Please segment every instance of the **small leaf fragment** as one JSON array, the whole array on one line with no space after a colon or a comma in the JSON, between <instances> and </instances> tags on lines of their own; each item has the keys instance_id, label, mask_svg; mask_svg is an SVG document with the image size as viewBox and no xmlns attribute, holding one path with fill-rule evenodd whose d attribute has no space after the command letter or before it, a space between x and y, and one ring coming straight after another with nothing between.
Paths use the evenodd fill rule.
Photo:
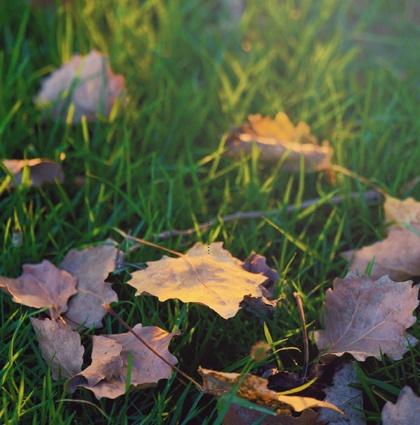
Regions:
<instances>
[{"instance_id":1,"label":"small leaf fragment","mask_svg":"<svg viewBox=\"0 0 420 425\"><path fill-rule=\"evenodd\" d=\"M388 401L383 408L381 416L383 425L417 425L420 417L420 397L415 395L413 391L409 386L405 386L401 391L397 401L395 404Z\"/></svg>"},{"instance_id":2,"label":"small leaf fragment","mask_svg":"<svg viewBox=\"0 0 420 425\"><path fill-rule=\"evenodd\" d=\"M262 292L259 285L266 281L265 276L248 272L242 267L242 263L222 247L223 243L212 243L209 247L197 242L182 258L172 258L164 256L161 260L149 262L146 269L132 273L132 278L128 283L137 289L136 295L147 293L158 297L160 301L176 298L184 302L193 302L207 305L225 319L235 316L244 297L248 295L261 298Z\"/></svg>"},{"instance_id":3,"label":"small leaf fragment","mask_svg":"<svg viewBox=\"0 0 420 425\"><path fill-rule=\"evenodd\" d=\"M236 404L232 404L223 420L223 425L252 425L256 424L263 425L317 425L318 413L311 409L304 410L299 416L270 416L251 409L240 406Z\"/></svg>"},{"instance_id":4,"label":"small leaf fragment","mask_svg":"<svg viewBox=\"0 0 420 425\"><path fill-rule=\"evenodd\" d=\"M104 281L109 274L116 269L117 259L120 253L112 240L101 245L91 247L81 250L73 250L69 251L61 263L60 267L70 273L78 279L78 293L70 300L68 309L66 313L66 318L70 319L74 324L98 328L102 327L102 319L107 314L102 304L109 304L118 300L117 294L112 290L111 284Z\"/></svg>"},{"instance_id":5,"label":"small leaf fragment","mask_svg":"<svg viewBox=\"0 0 420 425\"><path fill-rule=\"evenodd\" d=\"M84 349L81 343L80 335L69 327L60 322L47 319L42 320L31 317L31 322L36 334L36 337L44 359L51 367L52 375L55 380L61 377L69 378L79 373L82 368Z\"/></svg>"},{"instance_id":6,"label":"small leaf fragment","mask_svg":"<svg viewBox=\"0 0 420 425\"><path fill-rule=\"evenodd\" d=\"M227 144L228 153L233 156L238 156L243 153L247 154L251 153L254 144L260 152L260 159L267 162L274 162L284 159L283 166L287 171L299 171L301 166L301 159L304 163L304 171L311 172L323 170L330 168L333 151L328 142L319 145L315 136L311 134L309 126L303 122L299 122L297 126L293 125L288 117L285 113L279 112L274 119L260 115L250 115L247 121L240 128L233 131L228 135Z\"/></svg>"},{"instance_id":7,"label":"small leaf fragment","mask_svg":"<svg viewBox=\"0 0 420 425\"><path fill-rule=\"evenodd\" d=\"M13 301L17 303L36 308L49 308L49 314L52 319L56 319L59 315L67 310L67 303L70 297L77 292L76 286L78 281L68 272L59 269L46 259L42 263L31 265L29 264L23 265L23 272L21 276L15 279L6 278L2 278L7 290L13 297Z\"/></svg>"},{"instance_id":8,"label":"small leaf fragment","mask_svg":"<svg viewBox=\"0 0 420 425\"><path fill-rule=\"evenodd\" d=\"M407 224L416 224L420 225L420 203L412 198L408 198L404 200L402 200L389 196L385 196L384 209L386 219L390 222L394 222L398 226L403 226Z\"/></svg>"},{"instance_id":9,"label":"small leaf fragment","mask_svg":"<svg viewBox=\"0 0 420 425\"><path fill-rule=\"evenodd\" d=\"M31 186L38 187L46 183L63 182L64 180L64 173L61 164L50 160L36 158L38 159L20 160L11 159L2 161L3 165L13 177L8 187L15 187L22 184L23 170L24 172L25 166L29 171L29 182Z\"/></svg>"},{"instance_id":10,"label":"small leaf fragment","mask_svg":"<svg viewBox=\"0 0 420 425\"><path fill-rule=\"evenodd\" d=\"M359 361L363 361L368 357L373 356L380 360L382 352L395 360L401 359L409 346L417 342L415 338L406 333L406 329L413 325L416 319L413 313L419 303L418 298L419 286L412 286L412 281L402 282L394 282L385 275L377 280L351 273L343 279L334 279L333 289L328 289L326 295L324 318L324 330L316 331L315 336L318 348L336 356L341 356L345 353L349 353Z\"/></svg>"},{"instance_id":11,"label":"small leaf fragment","mask_svg":"<svg viewBox=\"0 0 420 425\"><path fill-rule=\"evenodd\" d=\"M289 415L294 412L301 412L307 409L318 407L323 407L331 409L337 412L342 413L340 409L328 402L309 397L283 395L267 388L268 380L251 374L243 376L237 373L226 373L205 369L200 367L198 371L203 379L203 385L204 391L215 396L220 396L232 390L234 386L240 383L237 392L238 396L255 403L276 409L277 413L281 415Z\"/></svg>"},{"instance_id":12,"label":"small leaf fragment","mask_svg":"<svg viewBox=\"0 0 420 425\"><path fill-rule=\"evenodd\" d=\"M126 392L126 382L129 364L131 364L131 385L144 388L156 383L161 379L168 379L172 373L171 367L164 362L130 332L119 334L113 334L93 337L92 364L72 379L70 387L74 390L76 386L81 386L92 391L98 399L104 397L114 399ZM175 334L169 333L158 327L152 326L143 327L138 323L132 330L144 340L170 364L175 366L177 359L168 350L169 343Z\"/></svg>"},{"instance_id":13,"label":"small leaf fragment","mask_svg":"<svg viewBox=\"0 0 420 425\"><path fill-rule=\"evenodd\" d=\"M328 409L321 408L319 418L321 422L324 422L330 425L366 425L366 421L361 412L363 409L363 396L362 391L349 385L358 382L357 376L354 367L351 363L346 363L342 368L335 373L332 385L324 390L326 394L325 401L328 401L340 408L344 412L344 416Z\"/></svg>"}]
</instances>

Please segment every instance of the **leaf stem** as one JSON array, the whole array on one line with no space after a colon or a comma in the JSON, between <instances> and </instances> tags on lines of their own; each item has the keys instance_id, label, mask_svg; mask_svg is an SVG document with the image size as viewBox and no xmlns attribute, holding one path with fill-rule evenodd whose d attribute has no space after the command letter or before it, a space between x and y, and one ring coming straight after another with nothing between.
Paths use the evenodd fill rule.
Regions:
<instances>
[{"instance_id":1,"label":"leaf stem","mask_svg":"<svg viewBox=\"0 0 420 425\"><path fill-rule=\"evenodd\" d=\"M294 292L293 295L296 301L297 306L301 322L302 328L304 347L304 372L303 379L305 380L308 372L309 362L309 348L307 328L302 298L298 292Z\"/></svg>"}]
</instances>

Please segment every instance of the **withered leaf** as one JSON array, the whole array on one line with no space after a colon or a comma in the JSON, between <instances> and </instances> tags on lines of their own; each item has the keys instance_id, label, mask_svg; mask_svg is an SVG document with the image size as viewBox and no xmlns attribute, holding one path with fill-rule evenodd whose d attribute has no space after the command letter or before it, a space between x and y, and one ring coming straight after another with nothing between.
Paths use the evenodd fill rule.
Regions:
<instances>
[{"instance_id":1,"label":"withered leaf","mask_svg":"<svg viewBox=\"0 0 420 425\"><path fill-rule=\"evenodd\" d=\"M124 76L114 74L109 64L108 58L95 50L85 56L75 55L66 63L43 81L41 90L36 99L36 103L42 106L51 107L51 111L54 116L66 119L70 107L74 106L73 117L73 123L79 122L83 115L89 120L94 120L98 114L109 115L116 100L123 97L125 89Z\"/></svg>"},{"instance_id":2,"label":"withered leaf","mask_svg":"<svg viewBox=\"0 0 420 425\"><path fill-rule=\"evenodd\" d=\"M179 258L164 257L160 260L147 263L148 267L144 270L137 271L132 274L132 278L128 283L137 289L137 295L147 293L158 297L160 301L176 298L184 302L193 302L207 305L225 319L235 316L239 309L241 301L248 295L256 297L262 297L260 284L266 281L265 276L248 272L242 267L242 263L222 247L223 243L213 243L207 246L197 242L185 255Z\"/></svg>"},{"instance_id":3,"label":"withered leaf","mask_svg":"<svg viewBox=\"0 0 420 425\"><path fill-rule=\"evenodd\" d=\"M362 248L358 250L354 250L343 253L344 258L351 262L349 269L360 273L364 273L368 265L373 261L371 276L377 278L385 275L389 275L391 279L398 281L414 277L420 275L420 203L411 198L402 201L386 195L384 206L385 216L388 221L393 223L393 226L389 229L388 236L383 240Z\"/></svg>"},{"instance_id":4,"label":"withered leaf","mask_svg":"<svg viewBox=\"0 0 420 425\"><path fill-rule=\"evenodd\" d=\"M265 319L273 313L278 301L275 296L275 285L278 280L279 276L276 270L273 269L268 266L265 257L254 252L252 252L245 260L242 265L244 269L252 273L256 273L264 275L267 280L260 285L262 296L257 298L246 295L240 306L261 318Z\"/></svg>"},{"instance_id":5,"label":"withered leaf","mask_svg":"<svg viewBox=\"0 0 420 425\"><path fill-rule=\"evenodd\" d=\"M318 413L311 409L304 410L299 416L274 416L266 415L257 411L240 406L236 404L232 404L223 420L223 425L252 425L256 424L263 425L317 425L317 421Z\"/></svg>"},{"instance_id":6,"label":"withered leaf","mask_svg":"<svg viewBox=\"0 0 420 425\"><path fill-rule=\"evenodd\" d=\"M358 250L345 252L341 255L350 262L349 270L364 273L369 264L373 261L373 266L370 274L373 279L386 275L396 281L406 279L420 275L420 225L417 229L395 228L390 229L388 237L383 240L362 248Z\"/></svg>"},{"instance_id":7,"label":"withered leaf","mask_svg":"<svg viewBox=\"0 0 420 425\"><path fill-rule=\"evenodd\" d=\"M396 198L390 196L386 196L384 204L384 210L387 221L392 222L399 226L403 226L407 224L420 225L420 203L412 198L408 198L404 200L400 200Z\"/></svg>"},{"instance_id":8,"label":"withered leaf","mask_svg":"<svg viewBox=\"0 0 420 425\"><path fill-rule=\"evenodd\" d=\"M324 408L320 409L320 421L330 425L366 425L366 421L361 412L363 409L363 398L362 391L349 385L359 382L353 364L347 362L334 376L332 385L324 390L326 394L325 401L328 401L343 410L344 415L340 415L333 411Z\"/></svg>"},{"instance_id":9,"label":"withered leaf","mask_svg":"<svg viewBox=\"0 0 420 425\"><path fill-rule=\"evenodd\" d=\"M38 187L46 183L63 182L64 180L64 173L61 164L50 160L36 158L38 159L22 160L18 160L14 159L4 160L2 162L4 166L9 172L13 176L9 184L9 187L14 187L20 185L22 181L23 174L25 167L29 170L29 177L28 182L31 186Z\"/></svg>"},{"instance_id":10,"label":"withered leaf","mask_svg":"<svg viewBox=\"0 0 420 425\"><path fill-rule=\"evenodd\" d=\"M172 373L171 367L159 358L131 333L114 334L103 336L93 336L93 342L92 363L72 380L71 386L72 390L77 386L81 386L92 391L98 399L104 397L113 399L125 393L128 368L131 364L131 380L130 384L142 388L155 384L161 379L168 379ZM175 334L167 332L158 327L152 326L143 327L138 323L132 330L144 340L170 364L175 366L177 359L168 350L169 343Z\"/></svg>"},{"instance_id":11,"label":"withered leaf","mask_svg":"<svg viewBox=\"0 0 420 425\"><path fill-rule=\"evenodd\" d=\"M118 300L118 296L112 289L110 283L104 282L109 274L115 270L119 252L113 241L108 241L101 245L91 247L81 250L70 250L60 265L60 267L70 273L78 279L78 292L70 301L66 314L66 318L77 325L82 325L86 327L93 327L98 328L102 327L102 320L106 313L103 304L109 304Z\"/></svg>"},{"instance_id":12,"label":"withered leaf","mask_svg":"<svg viewBox=\"0 0 420 425\"><path fill-rule=\"evenodd\" d=\"M395 282L384 276L377 280L351 273L343 279L334 279L333 289L327 289L326 296L324 318L324 330L315 332L316 342L319 349L338 356L349 353L359 361L363 361L370 356L380 359L382 352L395 360L401 359L404 354L408 349L408 345L416 342L415 338L406 333L406 329L413 325L416 320L412 312L418 305L418 286L412 287L412 282Z\"/></svg>"},{"instance_id":13,"label":"withered leaf","mask_svg":"<svg viewBox=\"0 0 420 425\"><path fill-rule=\"evenodd\" d=\"M41 350L42 355L45 360L51 367L52 375L55 380L61 377L69 378L80 372L82 368L84 349L81 343L80 335L69 327L59 322L48 319L40 320L35 318L31 318L31 322L36 334L37 340Z\"/></svg>"},{"instance_id":14,"label":"withered leaf","mask_svg":"<svg viewBox=\"0 0 420 425\"><path fill-rule=\"evenodd\" d=\"M54 266L51 262L45 259L42 263L31 265L29 264L23 265L23 272L21 276L15 279L2 278L6 286L8 291L13 297L13 301L30 307L39 308L48 307L51 318L56 319L59 315L67 310L67 303L69 298L77 292L76 287L77 281L71 274Z\"/></svg>"},{"instance_id":15,"label":"withered leaf","mask_svg":"<svg viewBox=\"0 0 420 425\"><path fill-rule=\"evenodd\" d=\"M405 386L400 393L397 402L394 404L388 401L383 408L381 416L383 425L417 425L420 417L420 397L416 396L413 391L409 386Z\"/></svg>"},{"instance_id":16,"label":"withered leaf","mask_svg":"<svg viewBox=\"0 0 420 425\"><path fill-rule=\"evenodd\" d=\"M260 157L263 161L272 162L284 159L283 166L287 171L299 171L301 166L301 159L303 159L305 172L311 172L329 169L333 151L328 142L319 145L315 136L311 134L309 126L303 122L299 122L297 126L293 125L288 117L285 113L279 112L274 119L259 115L250 115L247 121L238 129L231 132L228 137L226 146L230 155L237 156L243 153L250 154L254 144L260 152Z\"/></svg>"},{"instance_id":17,"label":"withered leaf","mask_svg":"<svg viewBox=\"0 0 420 425\"><path fill-rule=\"evenodd\" d=\"M227 373L199 368L199 372L203 379L203 385L204 391L215 396L220 396L230 391L236 384L240 383L237 393L238 396L258 404L275 409L279 415L289 415L295 412L301 412L304 410L317 407L325 407L341 413L340 409L328 402L318 400L314 398L297 396L283 395L267 388L268 381L266 379L250 374L243 376L237 373Z\"/></svg>"}]
</instances>

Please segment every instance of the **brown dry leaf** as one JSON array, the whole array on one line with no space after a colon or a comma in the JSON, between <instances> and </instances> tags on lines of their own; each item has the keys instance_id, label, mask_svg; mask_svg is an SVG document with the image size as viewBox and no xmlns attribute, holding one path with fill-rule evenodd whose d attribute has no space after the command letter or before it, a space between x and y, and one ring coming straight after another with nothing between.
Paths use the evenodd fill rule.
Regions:
<instances>
[{"instance_id":1,"label":"brown dry leaf","mask_svg":"<svg viewBox=\"0 0 420 425\"><path fill-rule=\"evenodd\" d=\"M68 309L66 313L66 318L77 325L82 325L86 327L93 327L98 328L102 327L102 319L107 314L102 304L109 304L118 300L118 296L112 289L110 283L104 282L109 274L115 270L118 257L120 253L115 245L114 241L108 241L101 245L80 250L70 250L61 263L60 267L70 273L78 279L78 293L70 300Z\"/></svg>"},{"instance_id":2,"label":"brown dry leaf","mask_svg":"<svg viewBox=\"0 0 420 425\"><path fill-rule=\"evenodd\" d=\"M23 272L21 276L15 279L5 278L1 278L8 291L13 297L13 301L17 303L36 308L43 308L48 307L51 318L56 319L59 315L67 310L67 303L69 298L77 292L76 286L77 282L75 278L67 272L59 269L46 259L42 263L31 265L27 264L23 266Z\"/></svg>"},{"instance_id":3,"label":"brown dry leaf","mask_svg":"<svg viewBox=\"0 0 420 425\"><path fill-rule=\"evenodd\" d=\"M93 336L93 348L91 365L74 378L70 384L70 388L74 390L76 386L81 386L92 391L98 399L104 397L113 399L125 393L128 367L131 361L131 384L143 388L147 387L156 383L161 379L168 379L172 373L171 367L165 363L132 334L128 333L106 335L106 336ZM152 326L143 327L138 323L132 330L150 345L156 351L172 365L177 364L177 359L168 350L169 343L175 334L167 332L158 327Z\"/></svg>"},{"instance_id":4,"label":"brown dry leaf","mask_svg":"<svg viewBox=\"0 0 420 425\"><path fill-rule=\"evenodd\" d=\"M176 298L184 302L193 302L207 305L225 319L231 318L236 315L245 296L261 297L262 293L259 285L266 281L266 277L260 274L251 273L243 269L241 262L224 249L222 243L213 243L209 246L197 243L184 255L179 258L170 258L165 256L160 260L147 263L148 267L144 270L137 271L132 274L132 278L128 283L137 289L137 296L145 293L157 296L160 301Z\"/></svg>"},{"instance_id":5,"label":"brown dry leaf","mask_svg":"<svg viewBox=\"0 0 420 425\"><path fill-rule=\"evenodd\" d=\"M350 273L343 279L334 279L333 289L327 289L326 296L324 318L325 329L315 332L316 341L318 348L336 356L341 356L345 353L351 353L358 361L363 361L370 356L380 359L382 352L395 360L401 359L410 344L414 344L418 340L406 333L406 329L413 325L416 319L412 312L418 305L419 286L412 286L412 282L395 282L384 276L375 281L371 278Z\"/></svg>"},{"instance_id":6,"label":"brown dry leaf","mask_svg":"<svg viewBox=\"0 0 420 425\"><path fill-rule=\"evenodd\" d=\"M82 368L84 349L81 343L80 335L69 327L59 322L48 319L42 320L31 318L31 322L36 334L37 340L41 350L43 358L51 367L52 375L55 380L61 377L69 378L80 372Z\"/></svg>"},{"instance_id":7,"label":"brown dry leaf","mask_svg":"<svg viewBox=\"0 0 420 425\"><path fill-rule=\"evenodd\" d=\"M253 410L234 404L232 404L224 418L223 425L252 425L256 424L263 425L317 425L317 421L318 413L311 409L304 410L299 416L272 416L266 415L255 410Z\"/></svg>"},{"instance_id":8,"label":"brown dry leaf","mask_svg":"<svg viewBox=\"0 0 420 425\"><path fill-rule=\"evenodd\" d=\"M74 106L72 122L77 124L83 115L89 120L94 120L98 114L109 115L115 102L124 97L125 83L123 76L114 74L109 64L108 58L94 50L85 56L75 55L59 69L55 71L43 81L41 90L35 102L42 106L52 107L51 111L53 116L66 119L70 106Z\"/></svg>"},{"instance_id":9,"label":"brown dry leaf","mask_svg":"<svg viewBox=\"0 0 420 425\"><path fill-rule=\"evenodd\" d=\"M396 281L406 279L420 275L420 225L414 229L410 229L394 227L390 229L388 237L383 240L357 250L344 252L342 256L351 262L348 270L361 273L365 272L368 265L374 260L370 276L375 279L385 275Z\"/></svg>"},{"instance_id":10,"label":"brown dry leaf","mask_svg":"<svg viewBox=\"0 0 420 425\"><path fill-rule=\"evenodd\" d=\"M325 401L328 401L343 410L344 415L340 415L335 412L328 409L320 409L320 421L330 425L366 425L366 421L361 411L363 408L363 396L362 391L349 385L359 382L358 381L356 372L352 363L346 363L342 368L335 373L332 386L324 390L326 394Z\"/></svg>"},{"instance_id":11,"label":"brown dry leaf","mask_svg":"<svg viewBox=\"0 0 420 425\"><path fill-rule=\"evenodd\" d=\"M242 265L244 269L252 273L263 274L267 280L260 285L262 296L257 298L249 296L245 297L240 306L244 309L263 319L264 319L273 314L274 309L278 303L278 299L275 298L275 284L277 283L279 276L276 270L273 269L268 266L265 257L254 252L252 252L245 260Z\"/></svg>"},{"instance_id":12,"label":"brown dry leaf","mask_svg":"<svg viewBox=\"0 0 420 425\"><path fill-rule=\"evenodd\" d=\"M408 224L415 225L420 225L420 202L418 202L412 198L408 198L404 200L400 200L396 198L390 196L386 196L384 204L384 210L387 221L392 222L399 226L403 226Z\"/></svg>"},{"instance_id":13,"label":"brown dry leaf","mask_svg":"<svg viewBox=\"0 0 420 425\"><path fill-rule=\"evenodd\" d=\"M23 174L25 167L29 170L29 180L31 186L38 187L46 183L63 182L64 180L64 173L61 164L49 160L36 158L38 159L24 160L16 160L12 159L8 160L3 160L2 162L4 166L10 173L13 177L8 187L14 187L20 185L22 181Z\"/></svg>"},{"instance_id":14,"label":"brown dry leaf","mask_svg":"<svg viewBox=\"0 0 420 425\"><path fill-rule=\"evenodd\" d=\"M388 236L383 240L357 250L352 250L341 254L351 263L349 269L363 274L369 264L374 261L371 273L371 278L378 278L384 275L389 275L390 278L396 281L411 278L420 275L420 203L411 198L402 201L386 195L384 206L385 216L388 221L394 223L388 232Z\"/></svg>"},{"instance_id":15,"label":"brown dry leaf","mask_svg":"<svg viewBox=\"0 0 420 425\"><path fill-rule=\"evenodd\" d=\"M203 379L203 385L204 391L215 396L220 396L228 392L241 380L237 393L238 396L258 404L275 409L279 415L289 415L295 412L301 412L307 409L321 407L328 408L341 413L340 409L328 402L321 401L314 398L307 397L283 395L274 391L269 390L267 386L268 382L266 379L250 374L244 377L237 373L227 373L204 369L200 367L198 371L201 375Z\"/></svg>"},{"instance_id":16,"label":"brown dry leaf","mask_svg":"<svg viewBox=\"0 0 420 425\"><path fill-rule=\"evenodd\" d=\"M303 122L299 122L297 126L293 125L288 117L285 113L279 112L274 119L257 114L249 116L247 122L243 124L240 128L231 132L228 137L227 142L227 148L229 153L234 156L238 156L243 153L247 154L251 153L254 144L260 152L260 157L263 161L272 162L278 161L284 159L283 167L289 171L299 171L301 166L301 159L303 158L305 172L311 172L329 169L333 151L328 142L324 141L322 145L317 144L317 140L315 136L311 134L309 126Z\"/></svg>"},{"instance_id":17,"label":"brown dry leaf","mask_svg":"<svg viewBox=\"0 0 420 425\"><path fill-rule=\"evenodd\" d=\"M400 393L397 402L394 404L388 401L383 408L381 416L383 425L414 425L419 423L420 413L420 397L416 396L413 391L409 386L405 386Z\"/></svg>"}]
</instances>

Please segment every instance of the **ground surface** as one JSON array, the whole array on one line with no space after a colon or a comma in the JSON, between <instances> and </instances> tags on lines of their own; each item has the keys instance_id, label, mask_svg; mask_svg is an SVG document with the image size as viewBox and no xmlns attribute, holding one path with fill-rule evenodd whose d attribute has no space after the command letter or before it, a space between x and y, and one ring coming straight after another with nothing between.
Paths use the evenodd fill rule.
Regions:
<instances>
[{"instance_id":1,"label":"ground surface","mask_svg":"<svg viewBox=\"0 0 420 425\"><path fill-rule=\"evenodd\" d=\"M241 210L280 208L270 223L262 219L214 225L209 232L163 242L165 246L182 251L197 241L222 241L235 256L243 259L253 250L265 255L281 274L280 295L285 298L267 327L278 347L302 347L298 313L291 293L301 292L311 330L318 328L324 293L334 277L346 274L346 262L338 256L341 251L370 243L384 235L382 206L366 206L362 194L368 187L342 176L332 185L323 174L289 176L278 167L266 167L253 158L233 161L222 157L224 133L252 113L272 114L284 109L294 121L306 120L319 137L330 140L335 150L334 162L365 176L394 195L420 197L420 186L405 185L417 176L420 164L418 102L419 33L415 26L414 2L282 1L250 1L240 23L227 16L228 12L212 1L111 0L78 2L75 8L54 10L29 9L24 0L8 0L0 2L0 158L45 157L56 159L65 153L66 184L36 190L24 188L2 193L0 200L0 274L17 277L24 262L37 262L44 258L58 262L68 250L110 237L122 241L115 227L152 241L155 233L172 228L187 228L215 217ZM78 391L73 397L66 393L62 382L53 382L39 353L29 319L35 311L12 303L6 295L0 295L1 424L53 424L214 423L216 415L214 400L173 379L153 389L133 392L116 400L97 402L88 391ZM114 308L132 325L139 322L182 331L171 347L182 369L195 376L198 366L235 371L256 341L265 339L262 322L244 311L226 322L207 308L175 302L158 303L154 297L133 297L133 290L124 284L134 266L161 257L162 252L144 247L128 256L129 265L112 279L121 300ZM114 70L125 75L130 99L126 108L110 120L89 125L89 129L44 121L32 101L43 77L76 52L87 53L92 47L109 54ZM407 384L420 389L420 347L397 362L368 361L360 365L367 418L377 424L385 399L395 400L393 391ZM354 190L362 195L337 206L322 207L286 214L281 207L315 197L323 198L334 192L344 196ZM281 361L291 370L300 368L303 356L295 351L281 351ZM13 248L10 234L15 227L23 232L23 245ZM124 330L108 316L105 330L116 332ZM84 185L76 184L79 176L85 176ZM419 324L411 332L420 338Z\"/></svg>"}]
</instances>

